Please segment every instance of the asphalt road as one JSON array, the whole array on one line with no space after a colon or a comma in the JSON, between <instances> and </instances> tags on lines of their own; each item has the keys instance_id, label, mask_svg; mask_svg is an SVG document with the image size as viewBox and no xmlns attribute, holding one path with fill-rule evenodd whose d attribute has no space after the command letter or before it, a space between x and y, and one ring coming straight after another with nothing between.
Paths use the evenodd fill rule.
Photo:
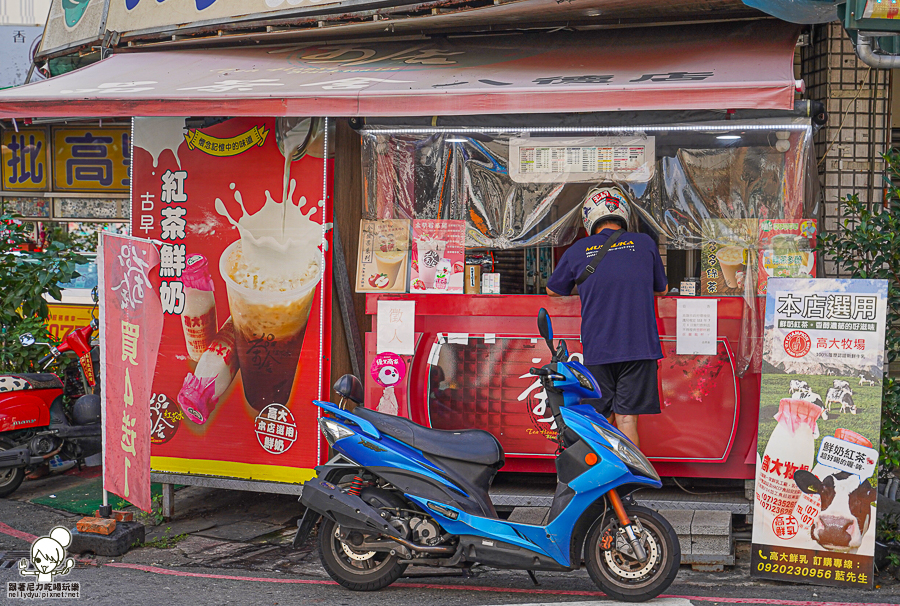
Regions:
<instances>
[{"instance_id":1,"label":"asphalt road","mask_svg":"<svg viewBox=\"0 0 900 606\"><path fill-rule=\"evenodd\" d=\"M570 603L597 606L611 604L596 589L584 570L568 573L538 573L540 587L534 587L524 572L485 570L470 578L451 576L455 571L425 577L403 578L389 588L373 594L353 593L335 585L318 565L313 553L301 573L181 565L172 554L175 550L142 548L131 552L123 558L94 558L78 564L65 578L59 576L56 581L78 581L81 585L81 600L52 600L52 604L85 603L106 606L157 604L197 606L230 604L253 605L320 604L332 606L358 606L361 600L380 606L488 606L508 604L526 605ZM881 589L870 591L836 589L760 581L748 578L748 566L736 566L723 573L699 573L683 566L665 598L653 602L661 606L697 606L723 604L780 604L790 606L847 606L853 604L900 604L900 584L884 574ZM24 502L0 500L0 552L29 550L28 535L44 535L55 525L74 526L75 517L44 507ZM0 602L17 603L6 599L7 582L22 580L17 569L0 569Z\"/></svg>"}]
</instances>

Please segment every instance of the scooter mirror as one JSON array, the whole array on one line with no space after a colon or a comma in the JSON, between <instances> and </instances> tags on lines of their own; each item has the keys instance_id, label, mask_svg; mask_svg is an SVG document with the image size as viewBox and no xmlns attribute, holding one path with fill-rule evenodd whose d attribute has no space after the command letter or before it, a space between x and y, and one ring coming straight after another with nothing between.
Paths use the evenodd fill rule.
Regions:
<instances>
[{"instance_id":1,"label":"scooter mirror","mask_svg":"<svg viewBox=\"0 0 900 606\"><path fill-rule=\"evenodd\" d=\"M99 302L98 287L96 286L92 288L91 292L91 296L92 300L95 304Z\"/></svg>"},{"instance_id":2,"label":"scooter mirror","mask_svg":"<svg viewBox=\"0 0 900 606\"><path fill-rule=\"evenodd\" d=\"M539 333L546 342L551 352L554 352L554 348L552 343L553 339L553 335L551 321L548 313L545 308L540 308L538 315L538 327Z\"/></svg>"},{"instance_id":3,"label":"scooter mirror","mask_svg":"<svg viewBox=\"0 0 900 606\"><path fill-rule=\"evenodd\" d=\"M33 345L36 341L34 337L31 333L24 333L19 336L19 340L22 346L29 346Z\"/></svg>"}]
</instances>

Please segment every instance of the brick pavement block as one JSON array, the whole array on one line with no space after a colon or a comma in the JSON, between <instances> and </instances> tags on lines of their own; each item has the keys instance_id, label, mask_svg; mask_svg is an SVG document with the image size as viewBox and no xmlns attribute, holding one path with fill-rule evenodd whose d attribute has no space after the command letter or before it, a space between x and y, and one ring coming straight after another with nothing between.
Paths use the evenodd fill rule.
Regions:
<instances>
[{"instance_id":1,"label":"brick pavement block","mask_svg":"<svg viewBox=\"0 0 900 606\"><path fill-rule=\"evenodd\" d=\"M79 532L77 528L72 531L72 542L68 549L68 553L92 553L96 555L113 557L123 555L132 547L144 543L145 533L145 526L137 522L124 522L117 525L115 530L109 535Z\"/></svg>"},{"instance_id":2,"label":"brick pavement block","mask_svg":"<svg viewBox=\"0 0 900 606\"><path fill-rule=\"evenodd\" d=\"M134 513L129 511L113 510L111 515L113 520L114 519L118 522L130 522L134 520ZM93 515L95 517L102 517L99 512L99 510L96 510Z\"/></svg>"},{"instance_id":3,"label":"brick pavement block","mask_svg":"<svg viewBox=\"0 0 900 606\"><path fill-rule=\"evenodd\" d=\"M682 555L692 554L692 538L691 533L694 514L694 510L659 510L658 513L664 517L672 526L678 535L680 548Z\"/></svg>"},{"instance_id":4,"label":"brick pavement block","mask_svg":"<svg viewBox=\"0 0 900 606\"><path fill-rule=\"evenodd\" d=\"M82 533L91 533L105 535L111 534L116 529L116 519L111 519L95 517L85 517L77 522L76 529Z\"/></svg>"}]
</instances>

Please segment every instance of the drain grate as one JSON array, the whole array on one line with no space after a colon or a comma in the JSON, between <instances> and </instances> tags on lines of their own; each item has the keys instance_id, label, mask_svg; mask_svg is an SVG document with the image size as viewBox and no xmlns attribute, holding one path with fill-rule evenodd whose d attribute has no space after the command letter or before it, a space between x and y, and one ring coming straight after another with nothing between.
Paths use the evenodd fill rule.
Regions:
<instances>
[{"instance_id":1,"label":"drain grate","mask_svg":"<svg viewBox=\"0 0 900 606\"><path fill-rule=\"evenodd\" d=\"M28 551L10 551L6 552L0 552L0 569L14 569L18 568L18 562L23 558L29 558L30 552Z\"/></svg>"}]
</instances>

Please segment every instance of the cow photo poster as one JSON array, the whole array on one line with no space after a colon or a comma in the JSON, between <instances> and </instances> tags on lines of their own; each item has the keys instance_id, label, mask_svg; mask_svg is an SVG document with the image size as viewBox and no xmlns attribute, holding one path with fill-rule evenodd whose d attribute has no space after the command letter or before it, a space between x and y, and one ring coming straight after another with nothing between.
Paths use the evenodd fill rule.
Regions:
<instances>
[{"instance_id":1,"label":"cow photo poster","mask_svg":"<svg viewBox=\"0 0 900 606\"><path fill-rule=\"evenodd\" d=\"M873 586L877 485L887 292L887 281L877 280L771 278L768 283L757 452L751 574L756 577L834 586L869 588Z\"/></svg>"},{"instance_id":2,"label":"cow photo poster","mask_svg":"<svg viewBox=\"0 0 900 606\"><path fill-rule=\"evenodd\" d=\"M311 478L323 452L313 399L322 399L329 381L330 319L331 159L326 157L326 120L317 118L238 118L228 119L134 118L132 234L158 242L161 260L149 277L162 305L163 330L151 395L151 463L153 471L295 483Z\"/></svg>"}]
</instances>

